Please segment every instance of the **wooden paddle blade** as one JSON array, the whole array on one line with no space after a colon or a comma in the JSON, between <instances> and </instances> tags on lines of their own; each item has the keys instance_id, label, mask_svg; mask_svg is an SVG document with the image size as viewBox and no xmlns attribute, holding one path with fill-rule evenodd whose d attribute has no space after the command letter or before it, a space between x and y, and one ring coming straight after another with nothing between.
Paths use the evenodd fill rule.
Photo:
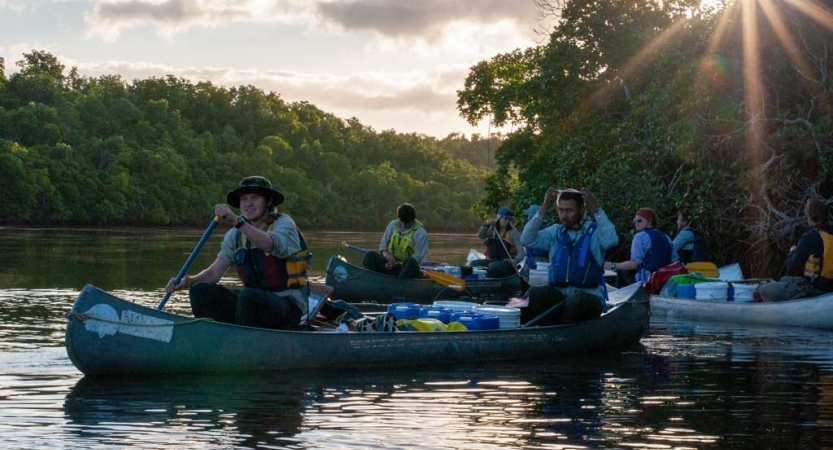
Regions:
<instances>
[{"instance_id":1,"label":"wooden paddle blade","mask_svg":"<svg viewBox=\"0 0 833 450\"><path fill-rule=\"evenodd\" d=\"M438 283L448 287L457 291L464 291L466 288L466 281L461 278L450 275L442 272L430 271L423 271L423 274L430 279Z\"/></svg>"}]
</instances>

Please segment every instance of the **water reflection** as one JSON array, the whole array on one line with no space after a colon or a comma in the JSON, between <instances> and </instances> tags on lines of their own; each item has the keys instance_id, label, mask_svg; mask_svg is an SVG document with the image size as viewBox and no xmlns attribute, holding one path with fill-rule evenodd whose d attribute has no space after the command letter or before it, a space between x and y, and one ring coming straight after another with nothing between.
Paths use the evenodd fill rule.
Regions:
<instances>
[{"instance_id":1,"label":"water reflection","mask_svg":"<svg viewBox=\"0 0 833 450\"><path fill-rule=\"evenodd\" d=\"M609 445L642 442L642 433L625 432L637 427L614 424L610 419L629 421L631 413L639 409L638 377L615 375L614 366L641 369L645 355L636 353L578 363L540 364L400 371L386 373L306 374L291 376L251 375L246 376L157 378L153 379L82 379L74 386L63 404L74 443L90 448L129 442L161 446L178 443L201 448L270 446L284 448L389 448L454 449L553 448L594 443Z\"/></svg>"}]
</instances>

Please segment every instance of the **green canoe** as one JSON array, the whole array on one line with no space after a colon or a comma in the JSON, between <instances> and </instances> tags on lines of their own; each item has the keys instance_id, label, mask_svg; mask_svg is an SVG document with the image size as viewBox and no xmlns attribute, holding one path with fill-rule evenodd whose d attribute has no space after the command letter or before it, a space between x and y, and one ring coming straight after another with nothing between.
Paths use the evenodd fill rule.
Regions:
<instances>
[{"instance_id":1,"label":"green canoe","mask_svg":"<svg viewBox=\"0 0 833 450\"><path fill-rule=\"evenodd\" d=\"M430 364L445 365L458 363L481 364L491 361L514 361L529 358L546 359L571 354L591 354L627 348L638 343L649 324L649 307L644 289L637 287L610 292L612 308L598 319L570 325L499 329L483 331L425 332L377 332L289 331L252 328L173 314L124 300L88 284L79 294L69 314L66 332L66 350L73 364L86 375L111 375L197 373L354 369L383 371L395 367L423 367Z\"/></svg>"},{"instance_id":2,"label":"green canoe","mask_svg":"<svg viewBox=\"0 0 833 450\"><path fill-rule=\"evenodd\" d=\"M334 256L329 259L326 274L326 284L336 289L330 297L353 302L367 302L390 303L405 301L421 303L429 303L439 299L455 299L463 297L483 298L488 297L499 297L504 299L521 294L521 280L517 274L502 278L466 279L466 289L461 292L427 278L401 278L368 270L350 263L339 256Z\"/></svg>"}]
</instances>

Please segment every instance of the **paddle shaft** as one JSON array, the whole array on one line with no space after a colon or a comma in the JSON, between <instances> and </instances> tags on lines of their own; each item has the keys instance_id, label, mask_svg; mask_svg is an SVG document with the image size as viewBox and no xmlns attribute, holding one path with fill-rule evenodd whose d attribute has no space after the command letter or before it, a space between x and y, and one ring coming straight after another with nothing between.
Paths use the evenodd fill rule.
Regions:
<instances>
[{"instance_id":1,"label":"paddle shaft","mask_svg":"<svg viewBox=\"0 0 833 450\"><path fill-rule=\"evenodd\" d=\"M213 231L219 223L220 219L219 215L214 217L214 218L207 228L199 241L196 245L183 266L175 278L174 285L179 284L192 263L199 252ZM157 307L157 310L162 310L172 294L167 292Z\"/></svg>"}]
</instances>

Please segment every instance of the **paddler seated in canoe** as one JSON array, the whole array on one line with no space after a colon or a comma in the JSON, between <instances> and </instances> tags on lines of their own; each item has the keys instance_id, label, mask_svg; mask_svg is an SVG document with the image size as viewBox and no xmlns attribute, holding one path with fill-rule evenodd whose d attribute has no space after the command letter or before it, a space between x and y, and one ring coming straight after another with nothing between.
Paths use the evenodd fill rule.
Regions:
<instances>
[{"instance_id":1,"label":"paddler seated in canoe","mask_svg":"<svg viewBox=\"0 0 833 450\"><path fill-rule=\"evenodd\" d=\"M478 230L477 237L484 240L486 259L481 259L470 262L471 266L488 267L487 275L494 278L511 276L516 272L515 266L524 260L524 251L521 242L521 233L513 226L514 214L510 208L504 206L498 209L496 217L488 219Z\"/></svg>"},{"instance_id":2,"label":"paddler seated in canoe","mask_svg":"<svg viewBox=\"0 0 833 450\"><path fill-rule=\"evenodd\" d=\"M679 231L672 243L679 256L681 264L687 264L691 262L699 262L708 261L708 247L703 232L693 225L691 218L691 214L687 208L681 208L677 214L677 226Z\"/></svg>"},{"instance_id":3,"label":"paddler seated in canoe","mask_svg":"<svg viewBox=\"0 0 833 450\"><path fill-rule=\"evenodd\" d=\"M547 285L530 287L527 293L529 300L528 306L522 309L522 322L543 325L574 323L599 317L605 308L605 295L602 264L606 250L618 244L618 238L615 228L591 192L572 189L560 190L550 187L546 193L541 207L525 227L520 241L528 247L548 251L550 262ZM539 227L550 208L555 202L560 223L541 229Z\"/></svg>"},{"instance_id":4,"label":"paddler seated in canoe","mask_svg":"<svg viewBox=\"0 0 833 450\"><path fill-rule=\"evenodd\" d=\"M421 276L420 262L428 255L429 245L427 233L422 223L416 219L415 208L410 203L404 203L397 208L397 219L392 220L388 225L380 241L378 251L370 251L365 254L363 261L364 268L376 272L407 278L416 278Z\"/></svg>"},{"instance_id":5,"label":"paddler seated in canoe","mask_svg":"<svg viewBox=\"0 0 833 450\"><path fill-rule=\"evenodd\" d=\"M210 318L218 321L263 328L286 328L300 325L302 317L308 312L308 287L306 272L311 257L303 235L288 215L279 213L277 208L284 200L284 195L272 188L271 181L261 176L250 176L242 180L237 187L227 194L227 204L216 204L214 213L233 227L226 233L217 257L209 267L195 275L183 277L179 284L174 285L175 279L170 279L165 291L171 292L190 288L189 294L193 315L198 318ZM231 266L235 266L239 277L245 288L233 289L217 284ZM240 209L239 217L231 208Z\"/></svg>"},{"instance_id":6,"label":"paddler seated in canoe","mask_svg":"<svg viewBox=\"0 0 833 450\"><path fill-rule=\"evenodd\" d=\"M644 283L649 279L651 274L661 268L680 260L669 236L656 228L657 216L654 210L648 207L638 208L635 213L633 221L634 227L637 232L632 241L630 260L621 262L604 262L604 269L616 271L636 271L635 282Z\"/></svg>"},{"instance_id":7,"label":"paddler seated in canoe","mask_svg":"<svg viewBox=\"0 0 833 450\"><path fill-rule=\"evenodd\" d=\"M782 277L779 281L762 284L757 289L762 301L767 302L788 300L818 296L833 291L833 228L829 221L829 206L824 200L816 198L809 198L805 206L805 211L810 229L800 236L797 244L792 246L785 263L786 269L786 276Z\"/></svg>"}]
</instances>

